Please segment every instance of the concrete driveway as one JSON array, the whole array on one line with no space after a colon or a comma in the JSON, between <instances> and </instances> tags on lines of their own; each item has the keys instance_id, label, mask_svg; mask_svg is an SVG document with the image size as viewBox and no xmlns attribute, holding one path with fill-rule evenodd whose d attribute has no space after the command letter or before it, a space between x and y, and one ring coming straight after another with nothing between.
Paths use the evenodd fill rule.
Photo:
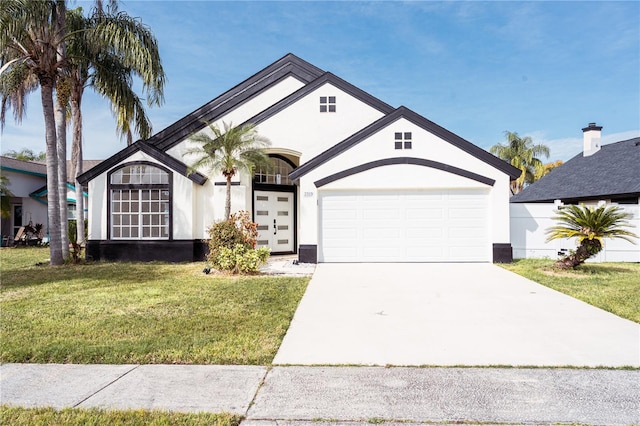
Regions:
<instances>
[{"instance_id":1,"label":"concrete driveway","mask_svg":"<svg viewBox=\"0 0 640 426\"><path fill-rule=\"evenodd\" d=\"M486 365L545 366L640 366L640 324L621 318L528 280L492 264L319 264L275 359L273 364L325 364L481 366Z\"/></svg>"}]
</instances>

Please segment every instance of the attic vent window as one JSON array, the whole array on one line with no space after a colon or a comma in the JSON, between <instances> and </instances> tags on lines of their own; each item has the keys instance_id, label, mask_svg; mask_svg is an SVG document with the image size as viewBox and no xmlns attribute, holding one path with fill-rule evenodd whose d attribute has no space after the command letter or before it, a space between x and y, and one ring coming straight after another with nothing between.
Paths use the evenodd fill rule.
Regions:
<instances>
[{"instance_id":1,"label":"attic vent window","mask_svg":"<svg viewBox=\"0 0 640 426\"><path fill-rule=\"evenodd\" d=\"M336 97L334 96L321 96L320 99L320 111L321 113L330 112L336 112Z\"/></svg>"},{"instance_id":2,"label":"attic vent window","mask_svg":"<svg viewBox=\"0 0 640 426\"><path fill-rule=\"evenodd\" d=\"M407 149L412 149L412 132L395 132L395 143L394 145L396 150Z\"/></svg>"}]
</instances>

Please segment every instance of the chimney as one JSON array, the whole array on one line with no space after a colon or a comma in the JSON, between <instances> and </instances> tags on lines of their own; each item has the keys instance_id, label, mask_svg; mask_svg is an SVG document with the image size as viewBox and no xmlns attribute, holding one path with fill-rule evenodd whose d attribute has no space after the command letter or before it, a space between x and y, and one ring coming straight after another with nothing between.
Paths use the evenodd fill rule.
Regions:
<instances>
[{"instance_id":1,"label":"chimney","mask_svg":"<svg viewBox=\"0 0 640 426\"><path fill-rule=\"evenodd\" d=\"M601 132L602 126L596 126L596 123L589 123L588 127L582 128L583 134L583 157L591 156L600 150L601 138Z\"/></svg>"}]
</instances>

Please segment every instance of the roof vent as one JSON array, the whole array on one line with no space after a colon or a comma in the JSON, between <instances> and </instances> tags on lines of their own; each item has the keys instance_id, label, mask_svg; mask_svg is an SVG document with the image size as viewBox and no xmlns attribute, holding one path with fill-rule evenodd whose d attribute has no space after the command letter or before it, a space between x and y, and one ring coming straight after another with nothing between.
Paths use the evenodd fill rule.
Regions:
<instances>
[{"instance_id":1,"label":"roof vent","mask_svg":"<svg viewBox=\"0 0 640 426\"><path fill-rule=\"evenodd\" d=\"M586 127L582 129L583 133L583 157L591 156L600 150L601 144L601 134L602 126L597 126L595 122L592 122Z\"/></svg>"}]
</instances>

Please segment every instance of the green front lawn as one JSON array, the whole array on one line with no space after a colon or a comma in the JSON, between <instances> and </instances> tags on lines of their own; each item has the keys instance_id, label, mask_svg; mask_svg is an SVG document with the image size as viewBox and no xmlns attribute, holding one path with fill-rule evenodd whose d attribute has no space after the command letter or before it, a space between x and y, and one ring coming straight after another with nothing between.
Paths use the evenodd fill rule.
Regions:
<instances>
[{"instance_id":1,"label":"green front lawn","mask_svg":"<svg viewBox=\"0 0 640 426\"><path fill-rule=\"evenodd\" d=\"M0 291L0 362L61 363L92 363L123 364L127 363L242 364L265 365L272 361L310 278L261 276L239 277L206 275L202 273L204 263L167 264L163 263L115 263L99 262L80 265L56 267L35 264L48 259L48 250L38 248L0 249L2 287Z\"/></svg>"},{"instance_id":2,"label":"green front lawn","mask_svg":"<svg viewBox=\"0 0 640 426\"><path fill-rule=\"evenodd\" d=\"M583 264L575 270L565 271L553 269L554 260L527 259L515 261L511 264L501 264L500 266L541 284L576 298L619 316L640 323L640 263L615 263Z\"/></svg>"},{"instance_id":3,"label":"green front lawn","mask_svg":"<svg viewBox=\"0 0 640 426\"><path fill-rule=\"evenodd\" d=\"M185 425L238 426L242 418L236 415L226 414L196 413L198 414L140 410L111 410L89 409L75 409L71 408L60 410L56 410L52 408L24 408L4 406L0 405L0 418L3 424L16 426L49 425L134 425L153 425L157 426L164 425Z\"/></svg>"}]
</instances>

